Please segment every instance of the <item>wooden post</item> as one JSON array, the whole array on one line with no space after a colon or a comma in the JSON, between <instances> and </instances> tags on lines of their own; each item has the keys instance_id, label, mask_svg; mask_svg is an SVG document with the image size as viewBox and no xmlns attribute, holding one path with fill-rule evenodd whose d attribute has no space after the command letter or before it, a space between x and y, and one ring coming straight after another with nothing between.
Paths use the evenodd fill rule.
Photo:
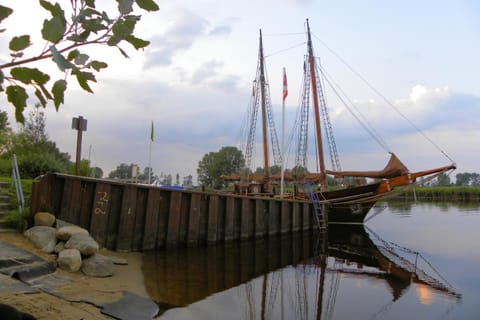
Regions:
<instances>
[{"instance_id":1,"label":"wooden post","mask_svg":"<svg viewBox=\"0 0 480 320\"><path fill-rule=\"evenodd\" d=\"M81 154L82 136L82 132L87 130L87 119L85 119L81 116L77 117L79 118L72 118L72 129L78 130L77 131L77 135L76 156L76 162L75 171L76 175L80 175L80 168Z\"/></svg>"}]
</instances>

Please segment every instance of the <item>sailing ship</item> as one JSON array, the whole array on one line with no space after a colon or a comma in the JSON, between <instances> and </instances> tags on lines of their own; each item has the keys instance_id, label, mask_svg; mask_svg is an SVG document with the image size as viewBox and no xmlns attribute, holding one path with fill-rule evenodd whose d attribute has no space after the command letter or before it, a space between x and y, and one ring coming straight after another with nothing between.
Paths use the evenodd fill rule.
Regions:
<instances>
[{"instance_id":1,"label":"sailing ship","mask_svg":"<svg viewBox=\"0 0 480 320\"><path fill-rule=\"evenodd\" d=\"M299 112L296 155L295 167L289 172L282 172L272 175L269 171L269 145L271 145L275 166L283 162L274 125L268 88L265 77L266 71L263 50L262 36L260 30L259 59L252 98L249 133L245 150L246 168L251 164L258 110L261 109L262 120L263 150L264 167L262 173L253 173L247 169L241 173L222 176L225 181L234 182L234 193L249 196L275 196L310 201L314 204L317 214L323 216L327 213L329 223L362 223L370 210L378 200L390 194L396 189L414 184L419 178L430 179L456 168L455 164L415 172L411 172L392 151L386 151L391 155L388 163L382 170L372 171L343 171L341 168L322 83L322 74L314 54L308 18L306 22L307 42L307 52L304 63L304 82ZM317 172L313 173L307 171L308 125L310 109L313 113ZM278 181L285 179L293 185L293 192L279 195ZM330 155L332 170L326 170L324 150L328 144ZM339 185L332 189L327 185L329 180L340 181ZM347 185L345 178L358 181L353 185Z\"/></svg>"}]
</instances>

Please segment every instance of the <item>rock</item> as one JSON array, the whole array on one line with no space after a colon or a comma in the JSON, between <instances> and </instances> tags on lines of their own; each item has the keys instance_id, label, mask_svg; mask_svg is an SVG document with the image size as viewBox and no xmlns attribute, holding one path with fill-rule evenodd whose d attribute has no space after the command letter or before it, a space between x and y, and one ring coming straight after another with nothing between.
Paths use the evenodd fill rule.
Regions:
<instances>
[{"instance_id":1,"label":"rock","mask_svg":"<svg viewBox=\"0 0 480 320\"><path fill-rule=\"evenodd\" d=\"M72 235L75 234L87 234L88 236L89 232L87 230L80 227L73 225L69 225L71 226L64 226L57 229L57 234L56 232L57 239L65 241L69 240Z\"/></svg>"},{"instance_id":2,"label":"rock","mask_svg":"<svg viewBox=\"0 0 480 320\"><path fill-rule=\"evenodd\" d=\"M110 259L112 260L113 264L118 265L128 265L128 263L126 259L118 257L113 256L109 256Z\"/></svg>"},{"instance_id":3,"label":"rock","mask_svg":"<svg viewBox=\"0 0 480 320\"><path fill-rule=\"evenodd\" d=\"M57 229L58 229L65 226L74 226L74 224L67 222L63 220L57 218L56 220L56 224L55 224Z\"/></svg>"},{"instance_id":4,"label":"rock","mask_svg":"<svg viewBox=\"0 0 480 320\"><path fill-rule=\"evenodd\" d=\"M84 274L89 276L100 277L107 277L113 275L113 264L112 259L109 258L100 254L95 254L90 257L83 260L82 262L81 269Z\"/></svg>"},{"instance_id":5,"label":"rock","mask_svg":"<svg viewBox=\"0 0 480 320\"><path fill-rule=\"evenodd\" d=\"M64 270L71 272L75 272L79 271L82 265L82 261L80 251L76 249L63 249L59 254L57 261L59 267Z\"/></svg>"},{"instance_id":6,"label":"rock","mask_svg":"<svg viewBox=\"0 0 480 320\"><path fill-rule=\"evenodd\" d=\"M64 250L65 246L65 242L61 241L59 241L56 245L54 249L54 252L58 254L59 253L63 250Z\"/></svg>"},{"instance_id":7,"label":"rock","mask_svg":"<svg viewBox=\"0 0 480 320\"><path fill-rule=\"evenodd\" d=\"M99 244L88 234L78 233L72 235L69 240L65 244L65 249L78 249L82 255L90 256L96 253L99 249Z\"/></svg>"},{"instance_id":8,"label":"rock","mask_svg":"<svg viewBox=\"0 0 480 320\"><path fill-rule=\"evenodd\" d=\"M43 251L47 253L52 253L57 243L56 233L56 229L52 227L44 226L35 226L25 231L24 235L33 242L35 246L39 248Z\"/></svg>"},{"instance_id":9,"label":"rock","mask_svg":"<svg viewBox=\"0 0 480 320\"><path fill-rule=\"evenodd\" d=\"M34 216L34 225L37 226L45 226L52 227L55 223L56 218L55 217L53 214L46 212L37 212Z\"/></svg>"},{"instance_id":10,"label":"rock","mask_svg":"<svg viewBox=\"0 0 480 320\"><path fill-rule=\"evenodd\" d=\"M0 303L0 309L1 319L16 320L34 320L37 319L33 316L27 313L22 312L11 306L6 304Z\"/></svg>"}]
</instances>

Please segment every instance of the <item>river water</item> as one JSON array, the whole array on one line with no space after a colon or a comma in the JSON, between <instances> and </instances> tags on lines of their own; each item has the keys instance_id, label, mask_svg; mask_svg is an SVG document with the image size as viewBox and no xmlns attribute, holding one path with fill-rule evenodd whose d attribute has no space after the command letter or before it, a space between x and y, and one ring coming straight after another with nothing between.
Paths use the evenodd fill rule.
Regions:
<instances>
[{"instance_id":1,"label":"river water","mask_svg":"<svg viewBox=\"0 0 480 320\"><path fill-rule=\"evenodd\" d=\"M480 319L480 204L384 203L373 208L369 216L376 215L363 226L330 226L327 234L315 232L211 247L170 250L144 254L144 268L145 284L152 299L158 303L163 313L160 319Z\"/></svg>"}]
</instances>

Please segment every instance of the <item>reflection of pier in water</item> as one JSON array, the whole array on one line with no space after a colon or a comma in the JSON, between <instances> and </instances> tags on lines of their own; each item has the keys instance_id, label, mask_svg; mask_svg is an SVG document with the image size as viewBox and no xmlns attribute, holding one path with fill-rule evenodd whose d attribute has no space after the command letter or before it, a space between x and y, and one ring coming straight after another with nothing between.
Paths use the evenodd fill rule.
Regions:
<instances>
[{"instance_id":1,"label":"reflection of pier in water","mask_svg":"<svg viewBox=\"0 0 480 320\"><path fill-rule=\"evenodd\" d=\"M333 312L341 273L386 282L392 297L391 303L395 303L406 291L413 281L432 290L459 299L460 295L445 281L434 278L403 257L393 248L394 244L386 242L370 231L368 234L362 225L331 225L327 234L298 234L286 237L273 237L257 240L207 247L178 249L147 253L144 256L144 271L146 287L152 299L167 307L184 307L231 288L240 289L243 293L244 307L255 310L264 317L268 314L268 318L277 318L285 303L280 297L282 291L294 289L297 302L290 312L294 309L296 318L320 318Z\"/></svg>"},{"instance_id":2,"label":"reflection of pier in water","mask_svg":"<svg viewBox=\"0 0 480 320\"><path fill-rule=\"evenodd\" d=\"M144 253L144 262L143 262L146 287L153 300L173 306L185 306L213 294L239 285L277 269L294 264L313 256L316 251L316 238L310 234L302 234L298 233L291 236L281 236L258 239L254 241L234 242L226 244L213 246L189 248L182 248Z\"/></svg>"}]
</instances>

